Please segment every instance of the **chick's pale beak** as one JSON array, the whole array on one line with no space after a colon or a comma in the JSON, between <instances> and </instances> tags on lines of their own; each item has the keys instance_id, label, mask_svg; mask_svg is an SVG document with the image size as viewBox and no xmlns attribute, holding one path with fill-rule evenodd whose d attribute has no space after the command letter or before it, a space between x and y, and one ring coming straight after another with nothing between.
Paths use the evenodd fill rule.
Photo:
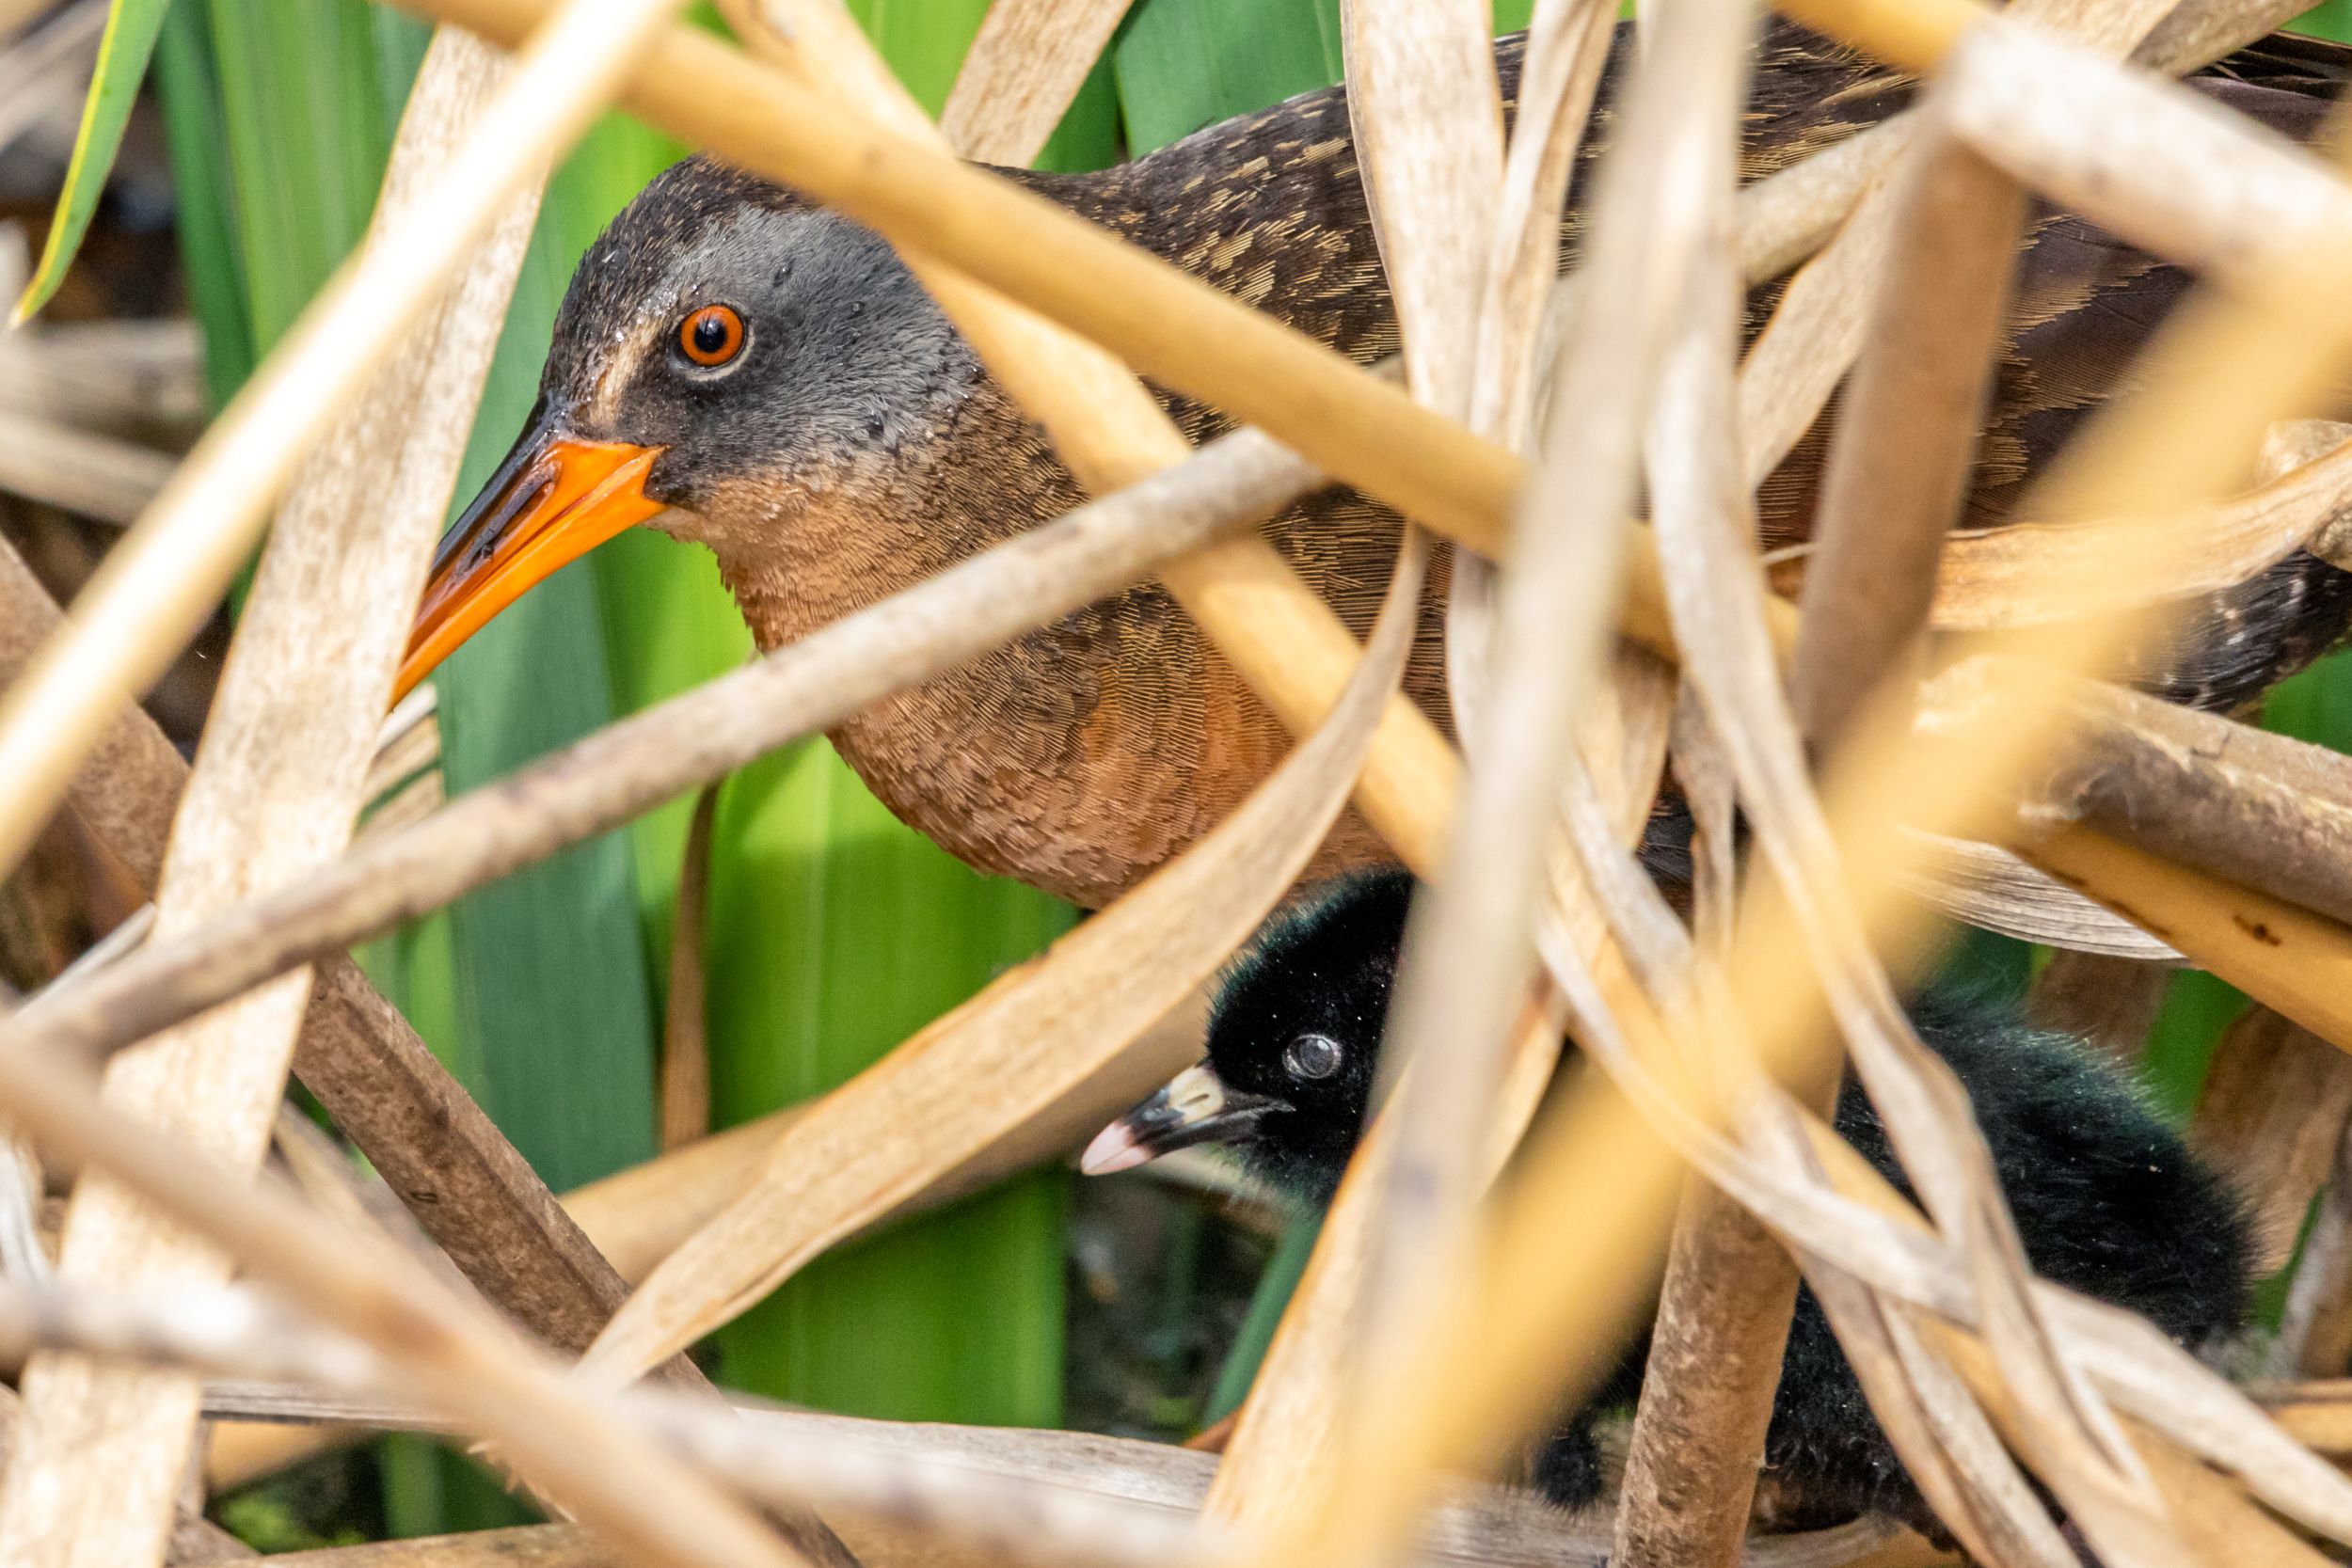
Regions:
<instances>
[{"instance_id":1,"label":"chick's pale beak","mask_svg":"<svg viewBox=\"0 0 2352 1568\"><path fill-rule=\"evenodd\" d=\"M1230 1140L1273 1111L1289 1108L1280 1101L1233 1090L1224 1084L1207 1063L1184 1069L1166 1086L1099 1132L1081 1156L1080 1168L1087 1175L1098 1175L1131 1168L1173 1150L1204 1142Z\"/></svg>"},{"instance_id":2,"label":"chick's pale beak","mask_svg":"<svg viewBox=\"0 0 2352 1568\"><path fill-rule=\"evenodd\" d=\"M534 420L481 492L440 541L396 684L395 700L405 695L452 652L531 587L610 538L664 510L643 493L646 472L663 449L575 439L542 420Z\"/></svg>"}]
</instances>

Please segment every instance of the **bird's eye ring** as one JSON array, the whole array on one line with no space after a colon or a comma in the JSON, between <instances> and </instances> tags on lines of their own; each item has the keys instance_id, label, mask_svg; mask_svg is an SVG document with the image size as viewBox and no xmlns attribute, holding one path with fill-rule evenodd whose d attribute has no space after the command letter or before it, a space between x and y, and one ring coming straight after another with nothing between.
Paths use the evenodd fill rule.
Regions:
<instances>
[{"instance_id":1,"label":"bird's eye ring","mask_svg":"<svg viewBox=\"0 0 2352 1568\"><path fill-rule=\"evenodd\" d=\"M706 305L689 313L680 324L678 338L680 350L691 363L706 368L716 368L731 362L740 352L746 336L743 319L734 308L722 304Z\"/></svg>"},{"instance_id":2,"label":"bird's eye ring","mask_svg":"<svg viewBox=\"0 0 2352 1568\"><path fill-rule=\"evenodd\" d=\"M1329 1036L1319 1033L1306 1033L1294 1037L1283 1051L1284 1069L1295 1078L1304 1081L1317 1081L1330 1077L1340 1069L1344 1051L1340 1043Z\"/></svg>"}]
</instances>

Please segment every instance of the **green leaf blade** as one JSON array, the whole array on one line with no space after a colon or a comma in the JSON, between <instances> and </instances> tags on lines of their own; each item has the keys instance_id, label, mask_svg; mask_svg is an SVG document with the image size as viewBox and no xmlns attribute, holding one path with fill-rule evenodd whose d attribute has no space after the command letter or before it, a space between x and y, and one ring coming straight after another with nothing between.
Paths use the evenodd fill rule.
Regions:
<instances>
[{"instance_id":1,"label":"green leaf blade","mask_svg":"<svg viewBox=\"0 0 2352 1568\"><path fill-rule=\"evenodd\" d=\"M23 324L55 295L89 227L126 129L171 0L114 0L102 38L91 87L87 98L56 210L30 280L13 309L11 325Z\"/></svg>"}]
</instances>

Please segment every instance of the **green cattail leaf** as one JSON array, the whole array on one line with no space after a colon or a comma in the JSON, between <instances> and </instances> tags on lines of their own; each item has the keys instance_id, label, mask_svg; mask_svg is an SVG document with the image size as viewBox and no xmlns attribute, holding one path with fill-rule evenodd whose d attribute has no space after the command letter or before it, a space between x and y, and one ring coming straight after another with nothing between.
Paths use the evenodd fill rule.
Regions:
<instances>
[{"instance_id":1,"label":"green cattail leaf","mask_svg":"<svg viewBox=\"0 0 2352 1568\"><path fill-rule=\"evenodd\" d=\"M154 78L178 198L178 237L187 294L204 343L207 393L213 407L222 406L250 372L256 355L246 306L246 284L230 217L232 174L227 164L225 114L200 0L177 0L167 9L154 54Z\"/></svg>"},{"instance_id":2,"label":"green cattail leaf","mask_svg":"<svg viewBox=\"0 0 2352 1568\"><path fill-rule=\"evenodd\" d=\"M62 191L38 262L26 289L14 307L13 323L24 322L55 294L89 226L118 151L171 0L113 0Z\"/></svg>"},{"instance_id":3,"label":"green cattail leaf","mask_svg":"<svg viewBox=\"0 0 2352 1568\"><path fill-rule=\"evenodd\" d=\"M2352 0L2328 0L2323 4L2296 18L2289 26L2291 30L2312 36L2343 41L2352 41Z\"/></svg>"},{"instance_id":4,"label":"green cattail leaf","mask_svg":"<svg viewBox=\"0 0 2352 1568\"><path fill-rule=\"evenodd\" d=\"M358 0L208 0L232 182L230 214L244 264L254 344L262 353L275 343L363 234L373 210L397 120L388 112L373 8Z\"/></svg>"},{"instance_id":5,"label":"green cattail leaf","mask_svg":"<svg viewBox=\"0 0 2352 1568\"><path fill-rule=\"evenodd\" d=\"M709 1025L714 1115L725 1124L811 1098L841 1083L1067 927L1068 911L1033 891L974 872L894 819L824 744L811 742L755 765L731 780L721 800L711 886ZM888 1418L1053 1425L1059 1417L1063 1173L1040 1172L820 1259L719 1337L722 1379L729 1385L834 1409Z\"/></svg>"},{"instance_id":6,"label":"green cattail leaf","mask_svg":"<svg viewBox=\"0 0 2352 1568\"><path fill-rule=\"evenodd\" d=\"M1201 1420L1203 1425L1212 1425L1241 1407L1270 1346L1276 1331L1310 1259L1323 1223L1320 1214L1307 1214L1291 1219L1261 1275L1247 1313L1223 1363Z\"/></svg>"}]
</instances>

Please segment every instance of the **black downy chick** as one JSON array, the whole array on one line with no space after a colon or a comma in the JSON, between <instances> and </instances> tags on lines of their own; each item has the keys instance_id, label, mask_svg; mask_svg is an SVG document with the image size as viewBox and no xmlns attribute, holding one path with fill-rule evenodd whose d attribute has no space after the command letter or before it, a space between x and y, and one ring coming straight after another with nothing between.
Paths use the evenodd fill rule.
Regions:
<instances>
[{"instance_id":1,"label":"black downy chick","mask_svg":"<svg viewBox=\"0 0 2352 1568\"><path fill-rule=\"evenodd\" d=\"M1909 1006L1920 1037L1952 1067L1971 1096L2033 1267L2052 1281L2137 1312L2192 1350L2236 1330L2248 1310L2251 1249L2245 1211L2224 1181L2198 1160L2127 1079L2069 1037L2033 1029L2008 1010L1931 991ZM1084 1168L1100 1175L1200 1142L1229 1145L1252 1173L1301 1204L1327 1204L1363 1127L1411 890L1410 876L1391 871L1343 881L1269 925L1224 983L1209 1031L1207 1058L1104 1131L1085 1153ZM1808 1289L1798 1299L1764 1456L1774 1523L1788 1528L1821 1526L1877 1512L1943 1533L1874 1418L1819 1304ZM1534 1482L1550 1500L1572 1509L1595 1502L1605 1484L1593 1428L1597 1416L1637 1395L1648 1349L1646 1331L1535 1455ZM1835 1124L1882 1175L1910 1195L1872 1104L1851 1077L1840 1094Z\"/></svg>"}]
</instances>

